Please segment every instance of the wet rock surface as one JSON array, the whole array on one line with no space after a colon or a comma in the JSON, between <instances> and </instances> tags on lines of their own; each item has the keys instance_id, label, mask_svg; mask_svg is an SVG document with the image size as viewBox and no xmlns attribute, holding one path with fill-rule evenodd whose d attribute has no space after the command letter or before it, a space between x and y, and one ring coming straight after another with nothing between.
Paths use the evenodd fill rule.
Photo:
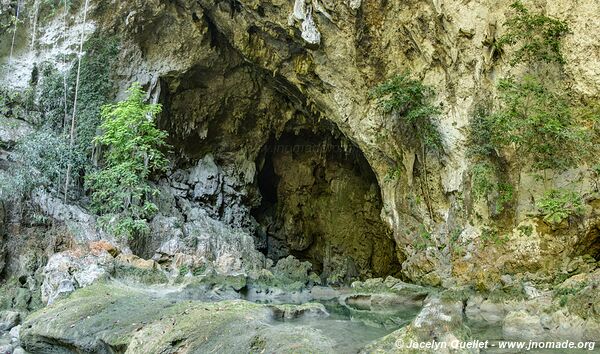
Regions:
<instances>
[{"instance_id":1,"label":"wet rock surface","mask_svg":"<svg viewBox=\"0 0 600 354\"><path fill-rule=\"evenodd\" d=\"M131 353L155 353L168 351L199 352L217 351L222 352L323 352L334 353L334 341L313 328L300 325L273 325L274 321L288 321L304 317L327 316L325 309L320 304L292 305L261 305L239 300L210 303L195 301L174 301L172 294L104 283L100 283L76 292L71 296L30 316L21 329L21 340L25 349L32 352L69 352L76 350L89 352L120 351Z\"/></svg>"}]
</instances>

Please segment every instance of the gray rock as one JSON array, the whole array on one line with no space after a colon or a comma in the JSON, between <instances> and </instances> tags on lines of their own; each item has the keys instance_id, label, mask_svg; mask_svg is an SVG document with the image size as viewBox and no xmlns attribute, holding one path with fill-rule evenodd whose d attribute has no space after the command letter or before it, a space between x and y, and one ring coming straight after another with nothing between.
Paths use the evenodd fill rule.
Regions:
<instances>
[{"instance_id":1,"label":"gray rock","mask_svg":"<svg viewBox=\"0 0 600 354\"><path fill-rule=\"evenodd\" d=\"M503 335L506 340L542 340L544 337L544 329L541 323L540 317L530 314L523 310L519 311L509 312L505 318L503 324Z\"/></svg>"},{"instance_id":2,"label":"gray rock","mask_svg":"<svg viewBox=\"0 0 600 354\"><path fill-rule=\"evenodd\" d=\"M3 117L0 121L0 143L7 145L12 145L25 137L33 132L33 130L30 124L20 119L6 118Z\"/></svg>"},{"instance_id":3,"label":"gray rock","mask_svg":"<svg viewBox=\"0 0 600 354\"><path fill-rule=\"evenodd\" d=\"M100 353L119 352L125 344L129 353L173 353L192 348L198 353L245 353L254 352L283 353L302 352L334 353L332 340L320 331L297 325L289 325L283 321L275 327L270 321L305 316L325 316L326 312L322 304L286 305L269 306L238 300L219 302L177 301L173 293L152 293L147 290L115 283L106 282L95 284L85 290L79 290L67 299L28 319L22 330L21 339L24 348L34 353L69 353L73 352ZM107 322L107 317L115 314L128 314ZM173 340L173 334L182 339Z\"/></svg>"},{"instance_id":4,"label":"gray rock","mask_svg":"<svg viewBox=\"0 0 600 354\"><path fill-rule=\"evenodd\" d=\"M14 349L12 354L27 354L27 352L21 347L18 347L14 348Z\"/></svg>"},{"instance_id":5,"label":"gray rock","mask_svg":"<svg viewBox=\"0 0 600 354\"><path fill-rule=\"evenodd\" d=\"M444 301L435 295L431 295L425 301L425 305L420 312L410 324L384 337L373 342L362 349L361 353L412 353L417 351L412 350L403 350L399 349L398 344L407 346L412 342L425 342L430 341L433 337L438 342L445 342L448 346L457 340L467 340L469 331L464 325L462 316L463 304L459 301ZM478 351L466 349L451 351L454 353L478 353ZM447 353L451 352L447 349L444 351L438 351L428 350L418 351L420 353Z\"/></svg>"},{"instance_id":6,"label":"gray rock","mask_svg":"<svg viewBox=\"0 0 600 354\"><path fill-rule=\"evenodd\" d=\"M14 353L13 349L14 349L12 345L10 344L0 344L0 354L12 354Z\"/></svg>"},{"instance_id":7,"label":"gray rock","mask_svg":"<svg viewBox=\"0 0 600 354\"><path fill-rule=\"evenodd\" d=\"M19 341L20 337L20 333L21 325L18 325L14 327L9 331L9 335L13 341Z\"/></svg>"},{"instance_id":8,"label":"gray rock","mask_svg":"<svg viewBox=\"0 0 600 354\"><path fill-rule=\"evenodd\" d=\"M1 312L0 313L0 331L8 331L19 324L20 322L20 316L19 312L11 311L3 311Z\"/></svg>"},{"instance_id":9,"label":"gray rock","mask_svg":"<svg viewBox=\"0 0 600 354\"><path fill-rule=\"evenodd\" d=\"M514 282L511 276L507 274L502 274L500 278L501 281L504 286L511 286L513 283Z\"/></svg>"},{"instance_id":10,"label":"gray rock","mask_svg":"<svg viewBox=\"0 0 600 354\"><path fill-rule=\"evenodd\" d=\"M90 254L83 256L78 256L68 251L52 255L44 269L44 279L41 290L42 300L44 303L51 304L59 298L79 288L88 286L99 279L107 278L114 268L113 258L107 251L98 255Z\"/></svg>"},{"instance_id":11,"label":"gray rock","mask_svg":"<svg viewBox=\"0 0 600 354\"><path fill-rule=\"evenodd\" d=\"M480 295L475 295L468 299L465 310L465 314L468 319L475 321L486 322L490 324L498 323L504 319L505 315L505 309L504 304L499 303L495 303L489 300L484 300Z\"/></svg>"},{"instance_id":12,"label":"gray rock","mask_svg":"<svg viewBox=\"0 0 600 354\"><path fill-rule=\"evenodd\" d=\"M221 179L218 166L215 164L213 156L208 153L205 157L198 161L197 165L190 172L188 180L188 184L194 186L193 196L195 200L200 200L209 196L215 195L218 191L221 185Z\"/></svg>"},{"instance_id":13,"label":"gray rock","mask_svg":"<svg viewBox=\"0 0 600 354\"><path fill-rule=\"evenodd\" d=\"M360 8L362 0L349 0L348 3L349 7L354 10L358 10Z\"/></svg>"},{"instance_id":14,"label":"gray rock","mask_svg":"<svg viewBox=\"0 0 600 354\"><path fill-rule=\"evenodd\" d=\"M541 292L531 283L528 282L523 284L523 290L528 298L530 299L534 299L540 296L541 296Z\"/></svg>"}]
</instances>

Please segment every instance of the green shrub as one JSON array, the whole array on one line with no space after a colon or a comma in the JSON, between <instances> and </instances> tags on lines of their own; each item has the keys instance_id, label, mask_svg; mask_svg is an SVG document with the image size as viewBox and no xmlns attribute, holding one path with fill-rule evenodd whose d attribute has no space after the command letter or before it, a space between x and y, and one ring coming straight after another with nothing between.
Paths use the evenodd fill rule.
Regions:
<instances>
[{"instance_id":1,"label":"green shrub","mask_svg":"<svg viewBox=\"0 0 600 354\"><path fill-rule=\"evenodd\" d=\"M521 1L516 1L510 6L515 10L515 14L504 23L507 32L497 40L496 45L500 50L507 45L513 46L518 45L510 64L514 65L520 62L527 64L531 64L541 61L549 63L555 62L561 64L565 62L560 50L560 41L563 36L568 33L569 29L566 22L539 14L532 13L523 5Z\"/></svg>"},{"instance_id":2,"label":"green shrub","mask_svg":"<svg viewBox=\"0 0 600 354\"><path fill-rule=\"evenodd\" d=\"M494 167L491 163L487 162L481 162L473 165L471 172L472 193L473 193L474 200L480 200L483 198L487 199L490 194L497 193L498 185Z\"/></svg>"},{"instance_id":3,"label":"green shrub","mask_svg":"<svg viewBox=\"0 0 600 354\"><path fill-rule=\"evenodd\" d=\"M373 89L370 93L371 97L377 98L380 109L385 113L395 113L401 118L400 128L408 142L416 138L421 147L435 152L442 152L443 148L441 135L434 123L433 119L440 111L431 103L433 91L430 87L423 85L420 81L409 78L408 74L403 74L395 76Z\"/></svg>"},{"instance_id":4,"label":"green shrub","mask_svg":"<svg viewBox=\"0 0 600 354\"><path fill-rule=\"evenodd\" d=\"M496 201L496 213L502 213L506 207L510 205L514 198L514 187L509 183L498 183L498 197Z\"/></svg>"},{"instance_id":5,"label":"green shrub","mask_svg":"<svg viewBox=\"0 0 600 354\"><path fill-rule=\"evenodd\" d=\"M501 235L500 231L495 225L491 225L482 228L481 239L485 245L494 244L498 245L506 243L509 239L509 237L505 235Z\"/></svg>"},{"instance_id":6,"label":"green shrub","mask_svg":"<svg viewBox=\"0 0 600 354\"><path fill-rule=\"evenodd\" d=\"M161 105L144 103L144 93L138 83L129 88L129 95L127 99L116 104L109 104L102 107L102 128L103 134L95 139L96 142L108 147L104 168L88 175L86 179L87 186L92 192L92 207L98 214L103 215L102 220L105 226L109 226L116 235L131 237L142 234L148 230L147 221L158 210L150 198L160 192L148 182L151 173L165 170L168 162L160 149L167 146L165 142L167 133L156 128L154 118L161 110Z\"/></svg>"},{"instance_id":7,"label":"green shrub","mask_svg":"<svg viewBox=\"0 0 600 354\"><path fill-rule=\"evenodd\" d=\"M65 176L66 166L70 163L74 166L82 166L84 157L69 149L68 139L62 136L58 136L46 129L42 129L22 139L16 146L12 154L12 158L16 162L10 171L0 171L0 200L18 200L24 198L34 189L40 187L51 189L59 185Z\"/></svg>"},{"instance_id":8,"label":"green shrub","mask_svg":"<svg viewBox=\"0 0 600 354\"><path fill-rule=\"evenodd\" d=\"M495 205L492 211L497 214L501 213L512 201L514 197L513 195L514 189L511 184L499 182L497 177L498 173L494 165L486 160L473 165L471 175L471 179L472 191L474 200L479 200L484 199L488 201L495 199Z\"/></svg>"},{"instance_id":9,"label":"green shrub","mask_svg":"<svg viewBox=\"0 0 600 354\"><path fill-rule=\"evenodd\" d=\"M500 110L486 117L483 123L490 132L490 143L498 149L509 148L515 148L515 156L521 164L532 163L533 168L538 170L551 169L564 169L574 166L591 155L593 149L592 142L592 132L586 128L585 122L581 122L572 113L572 108L567 98L562 94L551 90L534 77L526 76L521 82L510 79L501 80L499 87L501 102Z\"/></svg>"},{"instance_id":10,"label":"green shrub","mask_svg":"<svg viewBox=\"0 0 600 354\"><path fill-rule=\"evenodd\" d=\"M0 87L0 119L5 118L9 118L18 119L30 122L33 120L31 116L30 111L34 109L34 93L32 89L21 91L12 90L5 87Z\"/></svg>"},{"instance_id":11,"label":"green shrub","mask_svg":"<svg viewBox=\"0 0 600 354\"><path fill-rule=\"evenodd\" d=\"M573 216L579 216L583 214L584 210L584 205L581 196L574 192L562 189L553 189L545 194L543 198L539 200L536 206L543 216L544 221L554 224L558 224L567 219Z\"/></svg>"},{"instance_id":12,"label":"green shrub","mask_svg":"<svg viewBox=\"0 0 600 354\"><path fill-rule=\"evenodd\" d=\"M477 160L486 159L497 156L496 147L493 143L492 138L493 133L490 128L489 116L491 115L490 103L478 103L475 109L466 133L467 141L467 156Z\"/></svg>"}]
</instances>

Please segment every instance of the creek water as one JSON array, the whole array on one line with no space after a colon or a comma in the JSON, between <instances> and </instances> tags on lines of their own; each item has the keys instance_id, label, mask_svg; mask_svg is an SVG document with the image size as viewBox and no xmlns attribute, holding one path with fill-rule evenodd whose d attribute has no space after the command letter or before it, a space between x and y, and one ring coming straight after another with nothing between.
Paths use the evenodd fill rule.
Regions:
<instances>
[{"instance_id":1,"label":"creek water","mask_svg":"<svg viewBox=\"0 0 600 354\"><path fill-rule=\"evenodd\" d=\"M395 310L391 309L380 311L357 310L343 305L335 301L312 301L323 304L330 316L325 317L303 316L295 319L280 321L279 325L290 326L303 326L313 328L319 331L334 342L334 349L336 353L356 353L362 348L371 342L385 336L407 324L417 315L419 309L412 307L403 307Z\"/></svg>"},{"instance_id":2,"label":"creek water","mask_svg":"<svg viewBox=\"0 0 600 354\"><path fill-rule=\"evenodd\" d=\"M490 325L483 324L479 322L467 321L465 324L471 329L471 338L483 341L489 341L490 345L489 348L480 351L481 354L497 354L520 353L543 354L562 354L566 353L571 354L594 353L600 353L600 349L596 345L593 350L583 349L539 349L533 348L529 349L530 341L521 341L525 346L521 349L503 349L499 348L499 343L509 341L503 337L502 328L502 323ZM544 340L540 340L540 342L552 342L552 339L546 339ZM556 341L561 343L566 341L557 339ZM514 343L518 343L518 341L510 341Z\"/></svg>"}]
</instances>

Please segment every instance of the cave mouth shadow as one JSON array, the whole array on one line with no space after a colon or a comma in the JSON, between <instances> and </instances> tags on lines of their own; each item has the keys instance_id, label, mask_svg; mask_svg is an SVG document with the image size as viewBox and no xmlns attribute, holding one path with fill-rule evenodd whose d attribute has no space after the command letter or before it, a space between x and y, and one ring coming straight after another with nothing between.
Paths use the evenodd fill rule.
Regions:
<instances>
[{"instance_id":1,"label":"cave mouth shadow","mask_svg":"<svg viewBox=\"0 0 600 354\"><path fill-rule=\"evenodd\" d=\"M396 246L388 226L381 220L382 199L376 176L361 150L350 142L331 122L323 121L318 123L299 125L289 124L279 137L272 136L262 149L257 160L257 187L261 195L261 204L252 209L252 215L258 223L255 238L257 249L275 262L290 255L312 264L314 270L328 284L349 284L352 280L391 275L399 275L400 267L396 254Z\"/></svg>"}]
</instances>

